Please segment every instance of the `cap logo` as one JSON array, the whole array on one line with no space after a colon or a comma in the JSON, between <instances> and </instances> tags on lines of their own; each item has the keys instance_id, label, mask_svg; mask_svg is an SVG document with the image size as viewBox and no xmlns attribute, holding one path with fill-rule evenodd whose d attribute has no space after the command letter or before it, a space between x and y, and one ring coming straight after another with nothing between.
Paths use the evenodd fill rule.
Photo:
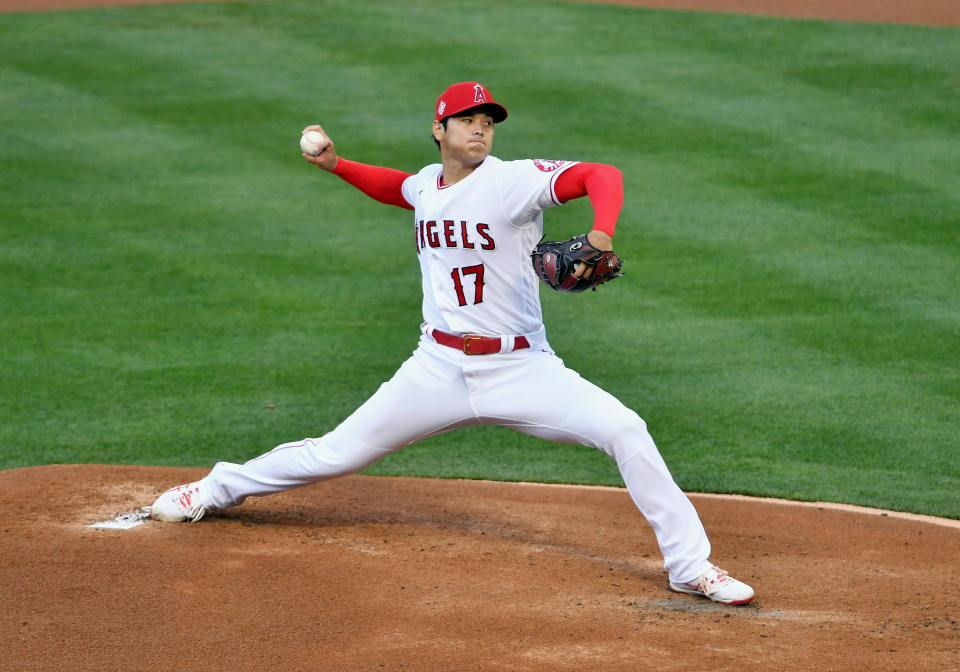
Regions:
<instances>
[{"instance_id":1,"label":"cap logo","mask_svg":"<svg viewBox=\"0 0 960 672\"><path fill-rule=\"evenodd\" d=\"M444 111L445 111L446 107L446 103L445 101L441 101L438 108L438 115L442 117Z\"/></svg>"},{"instance_id":2,"label":"cap logo","mask_svg":"<svg viewBox=\"0 0 960 672\"><path fill-rule=\"evenodd\" d=\"M487 103L484 91L484 87L479 83L476 83L474 87L475 94L474 103Z\"/></svg>"}]
</instances>

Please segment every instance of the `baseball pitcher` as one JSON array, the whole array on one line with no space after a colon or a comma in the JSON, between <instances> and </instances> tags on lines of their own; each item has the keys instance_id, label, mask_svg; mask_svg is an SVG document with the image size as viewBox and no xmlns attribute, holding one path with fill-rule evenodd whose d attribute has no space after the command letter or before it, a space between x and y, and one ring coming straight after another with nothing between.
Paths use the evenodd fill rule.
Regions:
<instances>
[{"instance_id":1,"label":"baseball pitcher","mask_svg":"<svg viewBox=\"0 0 960 672\"><path fill-rule=\"evenodd\" d=\"M754 590L710 563L711 546L695 508L673 480L642 418L622 403L563 364L550 346L543 324L539 291L541 282L554 290L576 292L594 288L619 276L623 261L612 251L612 239L623 202L622 176L615 167L603 164L537 159L502 161L491 154L496 127L507 118L507 109L479 82L461 82L446 88L435 104L432 131L441 159L415 173L353 162L338 155L333 141L318 124L303 129L305 160L353 185L372 199L413 212L410 233L422 275L423 319L418 347L391 379L341 424L321 436L284 444L244 464L218 462L204 479L166 491L152 507L152 518L163 521L198 521L206 512L238 505L250 496L262 496L360 471L385 456L422 439L470 425L496 424L552 441L580 444L601 450L616 461L629 494L654 531L665 561L670 589L730 604L746 604L754 598ZM544 211L586 195L595 213L591 231L567 241L543 241Z\"/></svg>"}]
</instances>

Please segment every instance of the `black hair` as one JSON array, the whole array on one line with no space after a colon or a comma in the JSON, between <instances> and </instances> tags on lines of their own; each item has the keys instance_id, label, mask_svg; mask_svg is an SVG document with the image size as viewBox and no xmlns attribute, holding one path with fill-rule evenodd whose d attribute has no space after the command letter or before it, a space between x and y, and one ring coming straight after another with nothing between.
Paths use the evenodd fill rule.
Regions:
<instances>
[{"instance_id":1,"label":"black hair","mask_svg":"<svg viewBox=\"0 0 960 672\"><path fill-rule=\"evenodd\" d=\"M444 117L440 122L446 132L447 126L447 122L450 117ZM434 142L439 150L440 148L440 144L438 140L432 134L431 137Z\"/></svg>"}]
</instances>

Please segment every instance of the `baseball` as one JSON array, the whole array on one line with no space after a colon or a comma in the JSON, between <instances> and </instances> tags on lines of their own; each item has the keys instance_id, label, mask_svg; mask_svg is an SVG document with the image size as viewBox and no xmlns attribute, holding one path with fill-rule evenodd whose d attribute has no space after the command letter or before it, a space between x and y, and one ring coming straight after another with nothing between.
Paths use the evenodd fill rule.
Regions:
<instances>
[{"instance_id":1,"label":"baseball","mask_svg":"<svg viewBox=\"0 0 960 672\"><path fill-rule=\"evenodd\" d=\"M323 149L325 144L325 138L323 134L314 130L305 132L301 137L300 144L303 153L313 156L319 155Z\"/></svg>"}]
</instances>

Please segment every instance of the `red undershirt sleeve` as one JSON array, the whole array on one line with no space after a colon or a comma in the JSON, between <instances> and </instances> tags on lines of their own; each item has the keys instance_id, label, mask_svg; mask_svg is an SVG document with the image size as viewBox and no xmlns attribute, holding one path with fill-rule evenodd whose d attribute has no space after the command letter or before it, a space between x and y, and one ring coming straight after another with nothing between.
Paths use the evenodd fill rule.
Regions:
<instances>
[{"instance_id":1,"label":"red undershirt sleeve","mask_svg":"<svg viewBox=\"0 0 960 672\"><path fill-rule=\"evenodd\" d=\"M412 174L389 168L368 165L352 161L339 157L337 165L332 172L364 193L379 202L411 210L415 209L405 199L402 192L403 182Z\"/></svg>"},{"instance_id":2,"label":"red undershirt sleeve","mask_svg":"<svg viewBox=\"0 0 960 672\"><path fill-rule=\"evenodd\" d=\"M579 163L564 171L557 179L555 186L555 192L559 201L563 203L573 199L588 196L594 211L595 218L593 228L612 236L622 207L624 198L622 172L612 165L595 163Z\"/></svg>"}]
</instances>

